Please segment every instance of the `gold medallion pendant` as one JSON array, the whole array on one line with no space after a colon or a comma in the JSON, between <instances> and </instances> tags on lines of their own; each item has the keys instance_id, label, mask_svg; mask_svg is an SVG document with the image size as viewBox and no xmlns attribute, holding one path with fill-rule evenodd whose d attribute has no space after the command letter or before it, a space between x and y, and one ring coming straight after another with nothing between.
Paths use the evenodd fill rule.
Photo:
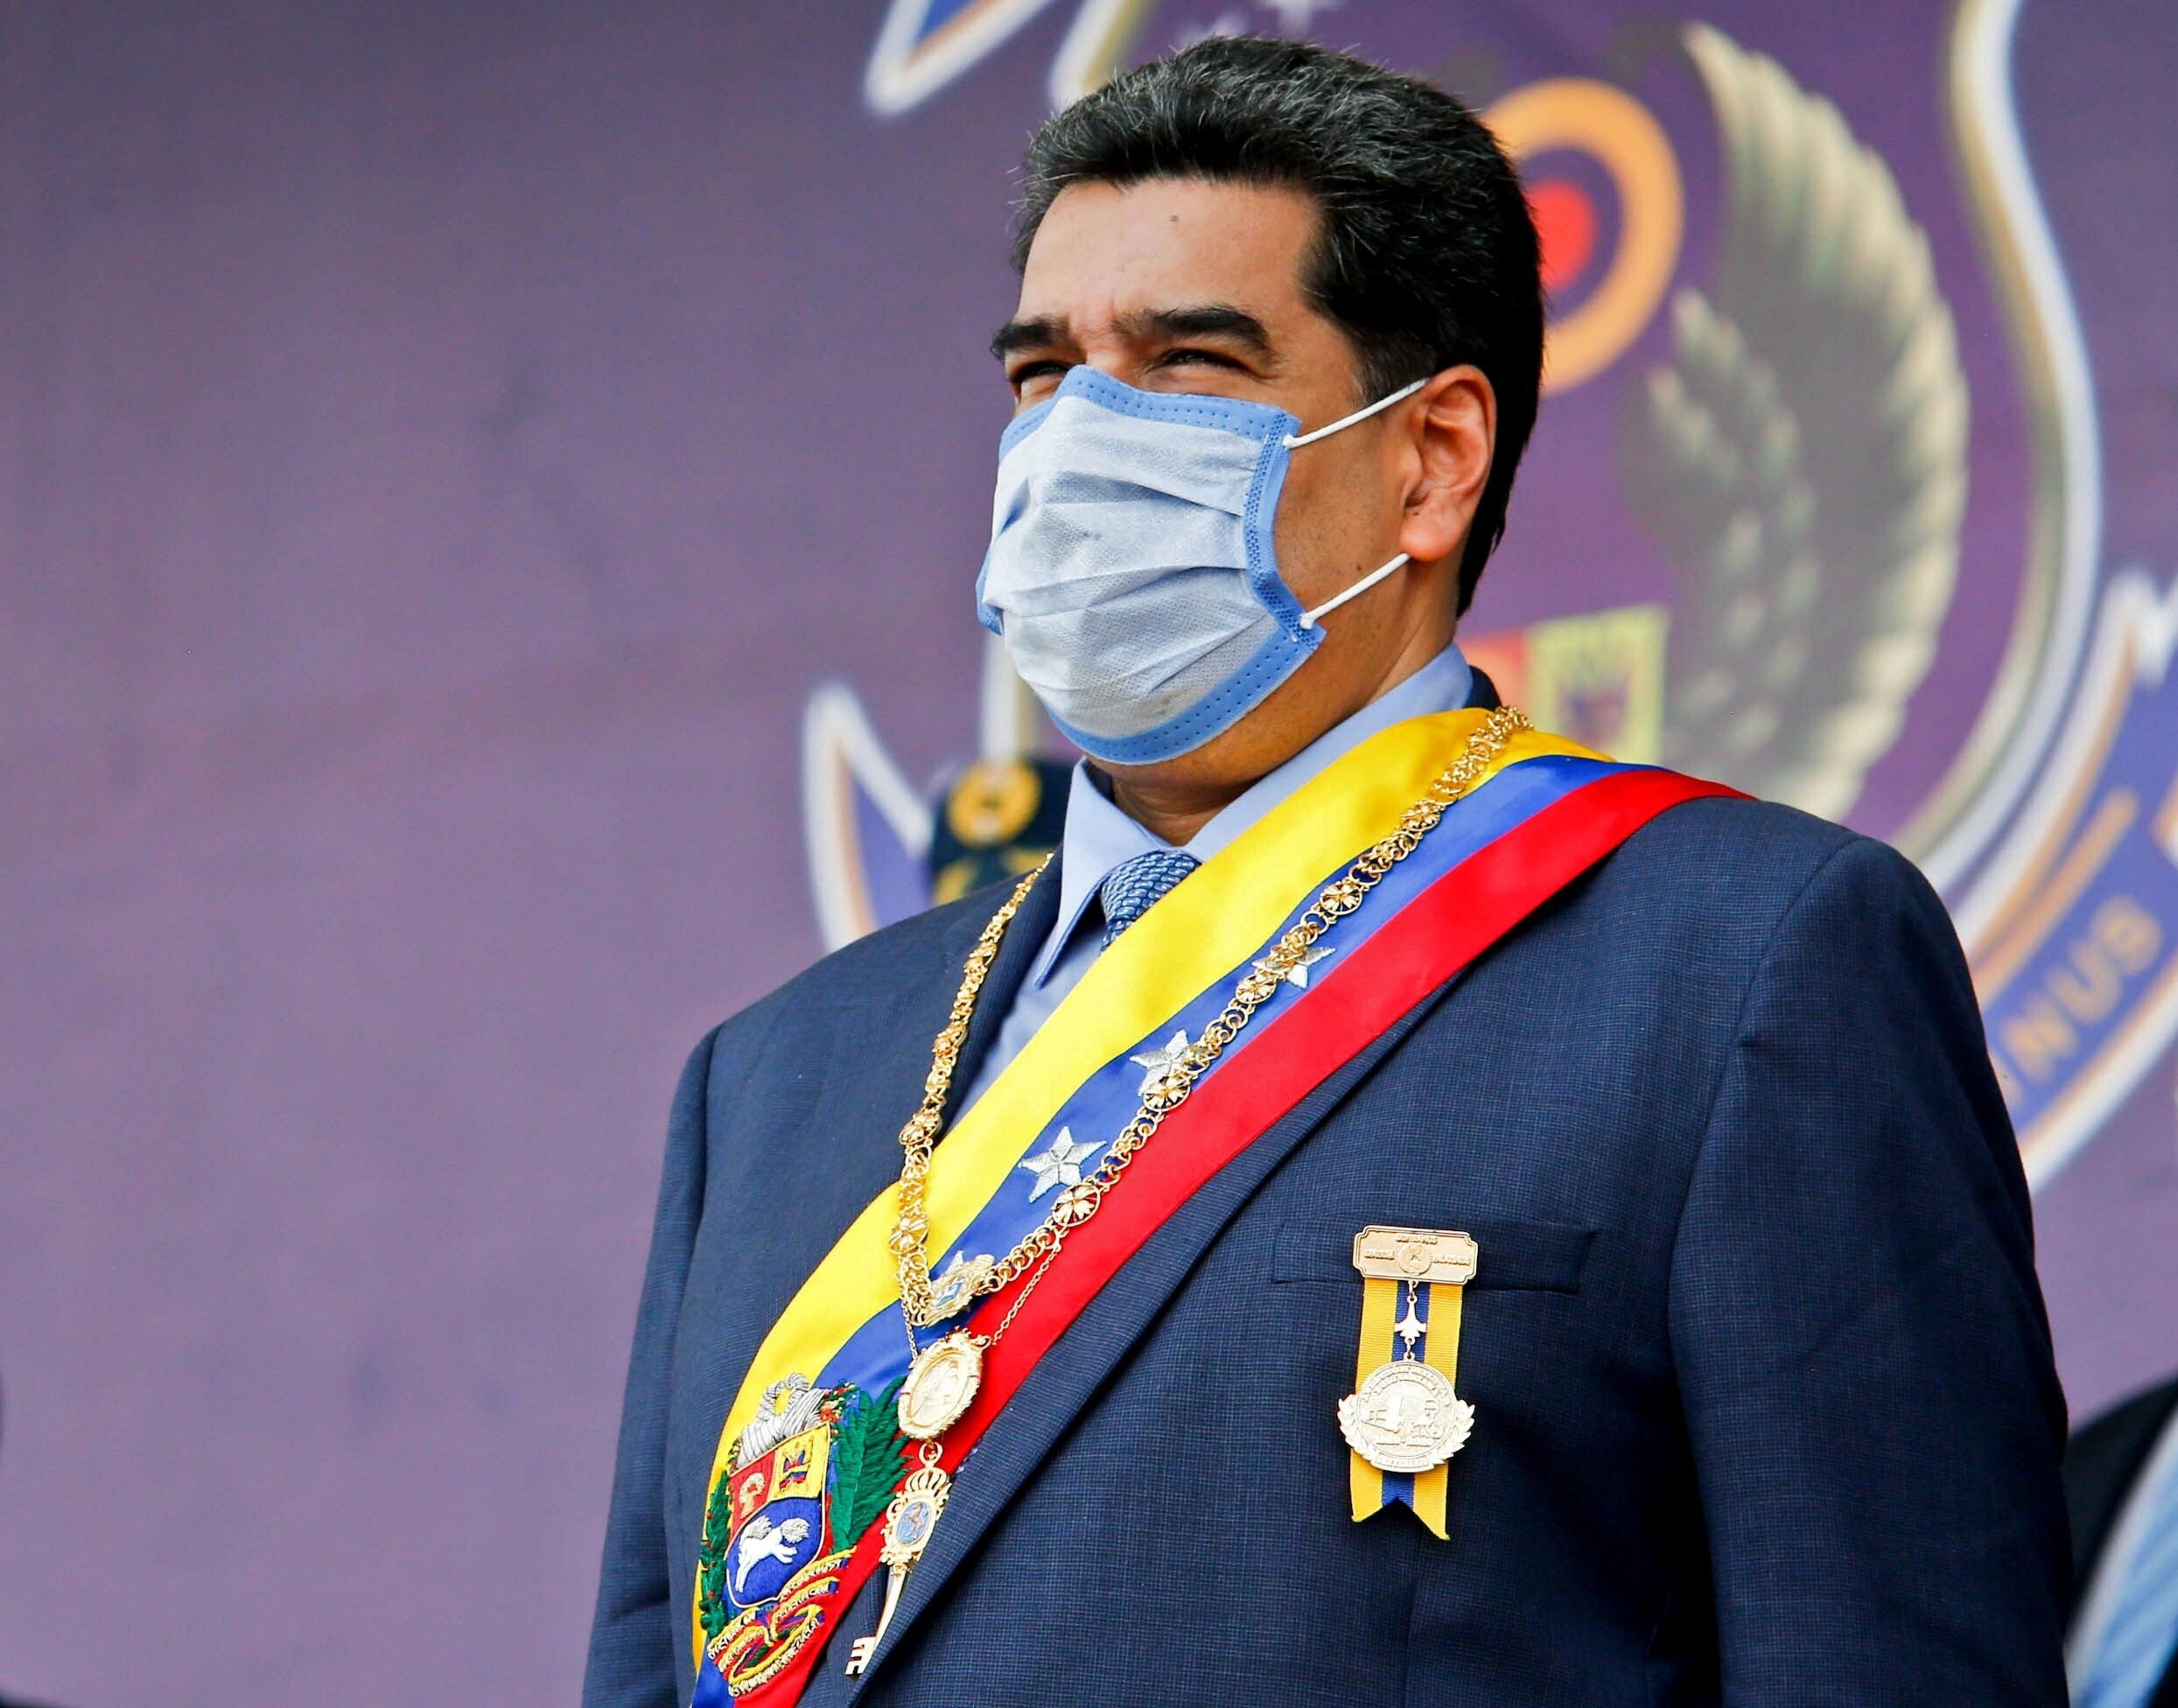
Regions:
<instances>
[{"instance_id":1,"label":"gold medallion pendant","mask_svg":"<svg viewBox=\"0 0 2178 1708\"><path fill-rule=\"evenodd\" d=\"M1456 1396L1452 1380L1431 1364L1414 1359L1399 1359L1380 1365L1360 1383L1357 1392L1339 1402L1338 1417L1342 1433L1352 1449L1376 1469L1390 1474L1417 1474L1445 1462L1466 1443L1474 1427L1474 1408Z\"/></svg>"},{"instance_id":2,"label":"gold medallion pendant","mask_svg":"<svg viewBox=\"0 0 2178 1708\"><path fill-rule=\"evenodd\" d=\"M927 1441L939 1437L965 1413L981 1386L984 1343L979 1338L956 1329L915 1354L897 1398L900 1429L911 1438Z\"/></svg>"}]
</instances>

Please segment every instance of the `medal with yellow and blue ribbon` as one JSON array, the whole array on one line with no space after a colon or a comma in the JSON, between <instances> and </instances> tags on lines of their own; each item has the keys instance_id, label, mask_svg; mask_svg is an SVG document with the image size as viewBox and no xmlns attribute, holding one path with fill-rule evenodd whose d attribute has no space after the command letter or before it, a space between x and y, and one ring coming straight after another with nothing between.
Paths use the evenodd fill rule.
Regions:
<instances>
[{"instance_id":1,"label":"medal with yellow and blue ribbon","mask_svg":"<svg viewBox=\"0 0 2178 1708\"><path fill-rule=\"evenodd\" d=\"M1408 1504L1434 1536L1446 1539L1449 1460L1467 1440L1474 1424L1474 1408L1456 1394L1457 1358L1464 1285L1474 1277L1480 1252L1474 1239L1463 1233L1370 1225L1355 1237L1353 1262L1364 1280L1355 1391L1340 1402L1337 1418L1350 1449L1351 1515L1356 1522L1394 1502Z\"/></svg>"}]
</instances>

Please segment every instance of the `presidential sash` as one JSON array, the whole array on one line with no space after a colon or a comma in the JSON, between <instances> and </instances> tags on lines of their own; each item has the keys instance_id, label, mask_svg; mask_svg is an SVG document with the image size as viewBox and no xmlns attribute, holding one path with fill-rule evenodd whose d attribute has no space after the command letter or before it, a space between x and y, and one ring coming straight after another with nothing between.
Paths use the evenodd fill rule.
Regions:
<instances>
[{"instance_id":1,"label":"presidential sash","mask_svg":"<svg viewBox=\"0 0 2178 1708\"><path fill-rule=\"evenodd\" d=\"M1011 1327L991 1347L974 1404L942 1438L942 1470L952 1474L1036 1363L1112 1275L1203 1184L1407 1012L1657 814L1685 800L1733 791L1651 767L1625 766L1532 731L1511 737L1473 789L1295 967L1111 1188L1096 1218L1076 1228L1026 1303L1019 1282L982 1300L964 1326L984 1335L1019 1302ZM943 1141L928 1175L927 1200L938 1295L979 1259L1006 1252L1045 1220L1055 1194L1089 1173L1134 1114L1143 1090L1226 1004L1235 984L1314 900L1320 886L1387 834L1458 753L1488 714L1462 710L1413 719L1377 733L1300 788L1189 877L1111 945ZM795 1703L838 1617L878 1567L884 1513L910 1464L894 1402L910 1354L889 1240L897 1197L889 1187L857 1219L809 1276L762 1343L728 1411L711 1473L691 1614L698 1708Z\"/></svg>"}]
</instances>

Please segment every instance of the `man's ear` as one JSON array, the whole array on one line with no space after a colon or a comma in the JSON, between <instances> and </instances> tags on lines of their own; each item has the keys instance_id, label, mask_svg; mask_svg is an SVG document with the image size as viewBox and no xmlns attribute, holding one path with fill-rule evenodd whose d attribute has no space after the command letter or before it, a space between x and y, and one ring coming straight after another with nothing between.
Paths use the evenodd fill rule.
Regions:
<instances>
[{"instance_id":1,"label":"man's ear","mask_svg":"<svg viewBox=\"0 0 2178 1708\"><path fill-rule=\"evenodd\" d=\"M1489 473L1495 443L1495 401L1492 384L1478 368L1462 364L1435 374L1414 397L1407 448L1412 475L1404 500L1397 544L1416 564L1432 564L1450 556L1462 546Z\"/></svg>"}]
</instances>

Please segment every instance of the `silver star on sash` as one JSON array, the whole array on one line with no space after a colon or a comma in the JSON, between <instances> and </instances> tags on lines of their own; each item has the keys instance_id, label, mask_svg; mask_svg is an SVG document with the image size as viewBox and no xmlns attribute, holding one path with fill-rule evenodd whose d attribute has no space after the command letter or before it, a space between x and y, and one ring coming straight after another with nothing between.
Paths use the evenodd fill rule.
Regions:
<instances>
[{"instance_id":1,"label":"silver star on sash","mask_svg":"<svg viewBox=\"0 0 2178 1708\"><path fill-rule=\"evenodd\" d=\"M1304 951L1299 960L1284 971L1282 976L1283 982L1299 989L1306 989L1309 983L1309 970L1335 952L1334 948L1327 947L1313 947ZM1256 970L1268 973L1272 972L1271 957L1266 956L1250 963Z\"/></svg>"},{"instance_id":2,"label":"silver star on sash","mask_svg":"<svg viewBox=\"0 0 2178 1708\"><path fill-rule=\"evenodd\" d=\"M1016 1166L1034 1175L1036 1183L1031 1193L1032 1202L1061 1186L1069 1186L1079 1185L1082 1180L1081 1163L1100 1147L1098 1144L1082 1144L1072 1141L1070 1129L1064 1126L1042 1154L1032 1157Z\"/></svg>"},{"instance_id":3,"label":"silver star on sash","mask_svg":"<svg viewBox=\"0 0 2178 1708\"><path fill-rule=\"evenodd\" d=\"M1189 1046L1187 1036L1183 1030L1175 1032L1163 1047L1132 1055L1129 1060L1145 1069L1140 1089L1145 1093L1151 1085L1172 1072Z\"/></svg>"}]
</instances>

